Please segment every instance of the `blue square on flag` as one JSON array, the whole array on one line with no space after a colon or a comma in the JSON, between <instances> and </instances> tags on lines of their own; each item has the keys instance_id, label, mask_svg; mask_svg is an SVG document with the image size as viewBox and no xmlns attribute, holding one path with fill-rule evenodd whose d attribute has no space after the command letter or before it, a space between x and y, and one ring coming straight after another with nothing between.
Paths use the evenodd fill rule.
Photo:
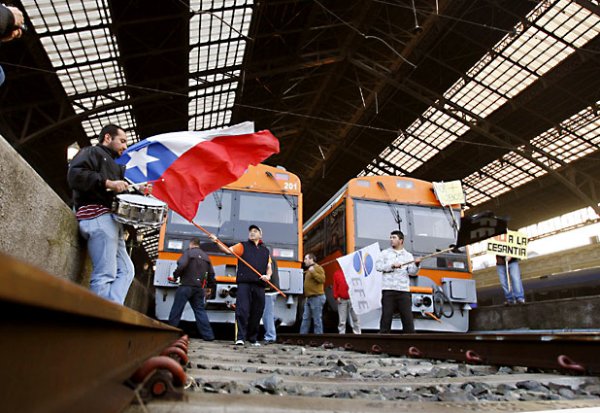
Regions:
<instances>
[{"instance_id":1,"label":"blue square on flag","mask_svg":"<svg viewBox=\"0 0 600 413\"><path fill-rule=\"evenodd\" d=\"M138 148L133 147L118 159L118 163L126 165L126 170L125 177L135 183L158 180L163 174L177 158L176 154L169 150L166 146L159 142L141 142Z\"/></svg>"}]
</instances>

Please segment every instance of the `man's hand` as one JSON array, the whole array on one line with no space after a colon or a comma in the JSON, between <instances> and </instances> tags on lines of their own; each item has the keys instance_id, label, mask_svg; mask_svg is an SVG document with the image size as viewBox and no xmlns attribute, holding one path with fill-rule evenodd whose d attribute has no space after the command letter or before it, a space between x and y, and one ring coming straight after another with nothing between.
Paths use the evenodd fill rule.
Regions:
<instances>
[{"instance_id":1,"label":"man's hand","mask_svg":"<svg viewBox=\"0 0 600 413\"><path fill-rule=\"evenodd\" d=\"M316 271L314 269L314 265L311 265L308 269L308 271L312 272Z\"/></svg>"},{"instance_id":2,"label":"man's hand","mask_svg":"<svg viewBox=\"0 0 600 413\"><path fill-rule=\"evenodd\" d=\"M126 181L118 180L113 181L111 180L106 180L105 185L108 191L109 190L119 193L127 191L129 187L129 185Z\"/></svg>"},{"instance_id":3,"label":"man's hand","mask_svg":"<svg viewBox=\"0 0 600 413\"><path fill-rule=\"evenodd\" d=\"M205 291L205 297L210 297L212 293L212 289L210 288L206 288Z\"/></svg>"},{"instance_id":4,"label":"man's hand","mask_svg":"<svg viewBox=\"0 0 600 413\"><path fill-rule=\"evenodd\" d=\"M10 6L5 7L12 13L14 21L14 25L15 29L7 35L0 40L0 41L4 42L8 42L14 39L21 37L22 33L22 29L20 28L24 23L24 18L22 12L18 8Z\"/></svg>"},{"instance_id":5,"label":"man's hand","mask_svg":"<svg viewBox=\"0 0 600 413\"><path fill-rule=\"evenodd\" d=\"M422 260L421 258L416 258L414 261L416 265L420 265L420 264Z\"/></svg>"},{"instance_id":6,"label":"man's hand","mask_svg":"<svg viewBox=\"0 0 600 413\"><path fill-rule=\"evenodd\" d=\"M270 281L271 277L272 276L264 274L262 275L261 275L260 279L263 281Z\"/></svg>"}]
</instances>

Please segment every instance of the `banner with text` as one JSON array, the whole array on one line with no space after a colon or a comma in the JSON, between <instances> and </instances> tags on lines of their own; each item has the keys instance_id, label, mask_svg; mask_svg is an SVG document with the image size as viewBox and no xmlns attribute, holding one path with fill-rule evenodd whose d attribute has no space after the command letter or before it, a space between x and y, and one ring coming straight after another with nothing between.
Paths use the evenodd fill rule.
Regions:
<instances>
[{"instance_id":1,"label":"banner with text","mask_svg":"<svg viewBox=\"0 0 600 413\"><path fill-rule=\"evenodd\" d=\"M382 278L381 273L376 270L375 264L380 253L379 243L375 243L352 253L344 256L337 259L344 274L348 285L350 298L355 312L360 315L381 308L381 298Z\"/></svg>"},{"instance_id":2,"label":"banner with text","mask_svg":"<svg viewBox=\"0 0 600 413\"><path fill-rule=\"evenodd\" d=\"M498 235L487 241L487 253L495 255L509 256L514 258L523 259L527 259L527 251L528 239L526 234L520 232L508 230L506 234Z\"/></svg>"}]
</instances>

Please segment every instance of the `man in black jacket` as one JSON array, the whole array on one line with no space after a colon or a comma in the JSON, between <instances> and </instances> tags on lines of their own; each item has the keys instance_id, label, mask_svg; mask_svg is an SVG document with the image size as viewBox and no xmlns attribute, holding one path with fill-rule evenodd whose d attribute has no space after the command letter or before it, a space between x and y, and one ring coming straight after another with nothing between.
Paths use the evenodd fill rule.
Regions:
<instances>
[{"instance_id":1,"label":"man in black jacket","mask_svg":"<svg viewBox=\"0 0 600 413\"><path fill-rule=\"evenodd\" d=\"M73 192L74 204L81 234L87 241L87 247L93 266L90 282L90 289L103 298L123 304L134 276L134 267L125 246L123 225L113 219L111 211L112 203L116 193L127 191L128 185L124 180L124 167L116 163L114 159L122 154L127 147L127 137L123 129L115 125L107 125L101 131L98 145L83 148L70 163L68 173L68 182Z\"/></svg>"},{"instance_id":2,"label":"man in black jacket","mask_svg":"<svg viewBox=\"0 0 600 413\"><path fill-rule=\"evenodd\" d=\"M197 239L192 239L189 245L189 249L185 251L178 261L174 276L180 278L181 283L176 292L172 308L169 317L169 324L177 327L180 321L186 303L189 302L194 313L198 329L203 339L207 341L214 341L214 335L206 312L204 303L205 297L209 295L216 284L214 270L208 255L200 247L200 241Z\"/></svg>"}]
</instances>

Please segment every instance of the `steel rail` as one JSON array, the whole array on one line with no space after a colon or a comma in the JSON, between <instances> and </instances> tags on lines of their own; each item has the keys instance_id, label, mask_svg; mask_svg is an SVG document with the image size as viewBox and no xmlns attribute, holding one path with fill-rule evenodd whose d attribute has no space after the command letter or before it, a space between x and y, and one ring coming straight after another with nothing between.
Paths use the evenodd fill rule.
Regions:
<instances>
[{"instance_id":1,"label":"steel rail","mask_svg":"<svg viewBox=\"0 0 600 413\"><path fill-rule=\"evenodd\" d=\"M515 366L568 371L578 374L600 374L600 333L521 334L517 333L501 334L376 334L348 335L330 334L316 335L278 334L278 342L291 344L317 346L321 345L339 347L362 352L385 353L390 355L445 360L453 360L475 364Z\"/></svg>"},{"instance_id":2,"label":"steel rail","mask_svg":"<svg viewBox=\"0 0 600 413\"><path fill-rule=\"evenodd\" d=\"M66 280L49 274L0 253L0 350L2 378L0 384L0 410L5 411L84 412L122 411L135 397L134 389L124 384L145 360L157 355L181 336L180 330L159 322L133 310L101 298L82 287Z\"/></svg>"}]
</instances>

